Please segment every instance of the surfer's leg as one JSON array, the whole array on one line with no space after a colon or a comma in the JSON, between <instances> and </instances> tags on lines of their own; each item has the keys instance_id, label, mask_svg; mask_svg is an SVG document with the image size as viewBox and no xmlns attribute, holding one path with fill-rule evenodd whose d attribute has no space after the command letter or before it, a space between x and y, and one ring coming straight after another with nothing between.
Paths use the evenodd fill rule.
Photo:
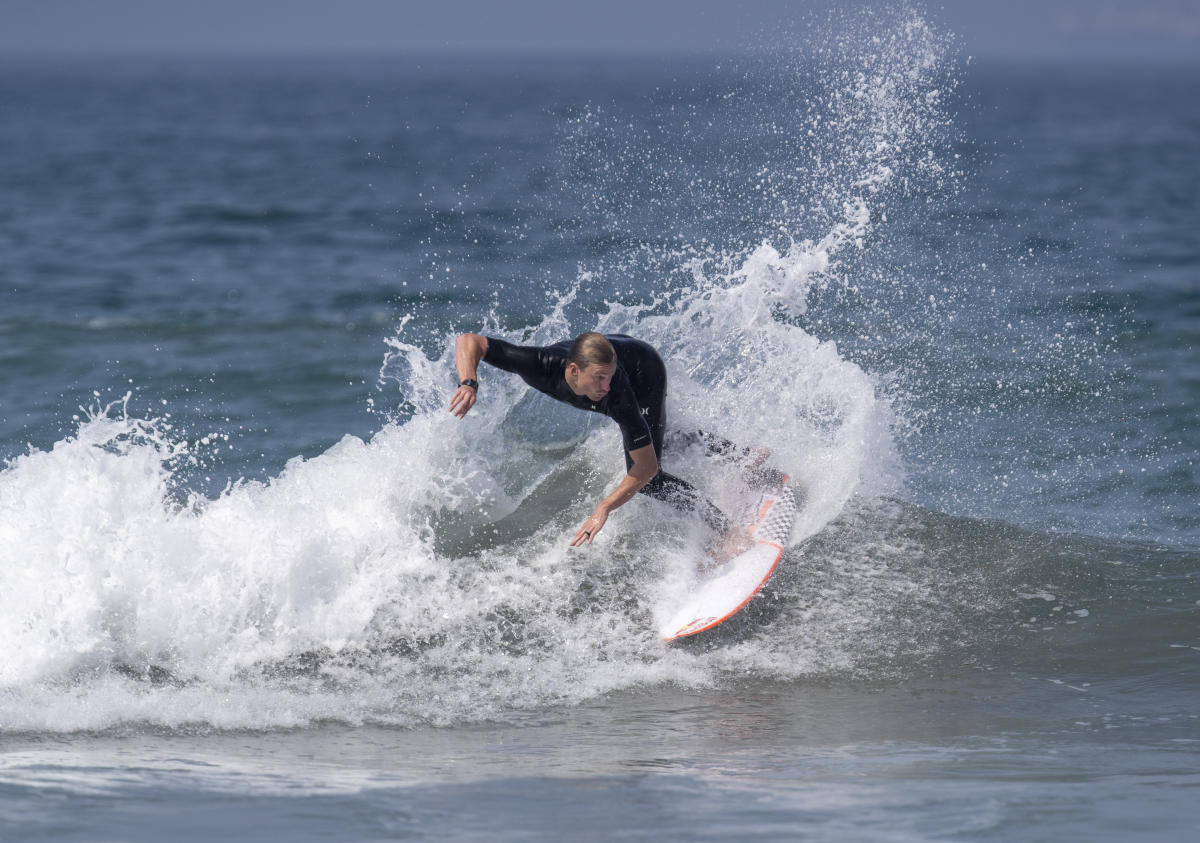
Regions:
<instances>
[{"instance_id":1,"label":"surfer's leg","mask_svg":"<svg viewBox=\"0 0 1200 843\"><path fill-rule=\"evenodd\" d=\"M696 512L704 522L714 530L722 534L730 528L730 521L720 510L686 481L662 470L645 486L640 491L644 494L667 503L676 508L686 512Z\"/></svg>"},{"instance_id":2,"label":"surfer's leg","mask_svg":"<svg viewBox=\"0 0 1200 843\"><path fill-rule=\"evenodd\" d=\"M673 431L669 437L668 444L673 448L686 447L698 444L702 446L706 456L734 457L740 454L744 456L749 453L749 449L741 448L731 441L720 436L696 429L692 431Z\"/></svg>"},{"instance_id":3,"label":"surfer's leg","mask_svg":"<svg viewBox=\"0 0 1200 843\"><path fill-rule=\"evenodd\" d=\"M741 462L744 480L747 484L757 487L782 485L785 475L780 471L764 464L770 454L769 449L740 446L724 437L701 430L693 431L672 431L667 443L672 449L700 444L706 456Z\"/></svg>"},{"instance_id":4,"label":"surfer's leg","mask_svg":"<svg viewBox=\"0 0 1200 843\"><path fill-rule=\"evenodd\" d=\"M696 488L686 481L661 469L663 434L663 425L652 423L662 419L653 419L651 426L652 440L660 465L660 469L656 476L639 491L644 494L667 503L681 511L698 513L703 521L715 530L723 533L729 528L730 522L721 510L700 494ZM624 452L627 469L632 467L633 461L630 453Z\"/></svg>"}]
</instances>

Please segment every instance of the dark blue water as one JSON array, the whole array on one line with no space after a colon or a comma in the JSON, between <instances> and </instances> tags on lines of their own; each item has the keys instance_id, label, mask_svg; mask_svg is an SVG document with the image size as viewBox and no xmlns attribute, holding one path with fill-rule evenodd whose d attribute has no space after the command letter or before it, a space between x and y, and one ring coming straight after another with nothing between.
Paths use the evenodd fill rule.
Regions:
<instances>
[{"instance_id":1,"label":"dark blue water","mask_svg":"<svg viewBox=\"0 0 1200 843\"><path fill-rule=\"evenodd\" d=\"M589 836L880 839L1186 838L1195 833L1200 522L1197 509L1200 289L1200 68L1194 65L962 63L921 20L872 21L835 32L836 51L711 60L7 60L0 75L0 458L0 640L0 831L5 839L149 839L214 836L372 839ZM647 500L627 504L592 550L569 554L564 539L621 472L612 430L526 398L519 384L485 371L480 407L462 424L447 415L451 336L481 328L534 342L598 326L650 337L672 365L674 417L770 446L808 502L783 564L764 597L707 641L668 649L653 624L688 573L691 523ZM716 470L681 455L681 471L719 487Z\"/></svg>"}]
</instances>

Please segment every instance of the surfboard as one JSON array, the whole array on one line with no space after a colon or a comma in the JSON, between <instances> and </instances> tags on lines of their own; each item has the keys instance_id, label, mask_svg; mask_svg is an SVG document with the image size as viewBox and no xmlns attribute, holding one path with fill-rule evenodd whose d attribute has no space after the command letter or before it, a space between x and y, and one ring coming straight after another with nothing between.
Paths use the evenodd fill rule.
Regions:
<instances>
[{"instance_id":1,"label":"surfboard","mask_svg":"<svg viewBox=\"0 0 1200 843\"><path fill-rule=\"evenodd\" d=\"M711 629L734 615L749 603L773 574L781 559L796 516L797 507L793 491L784 476L781 483L761 491L757 506L750 514L750 532L753 544L747 550L707 572L676 608L666 614L667 619L659 630L665 641L669 642Z\"/></svg>"}]
</instances>

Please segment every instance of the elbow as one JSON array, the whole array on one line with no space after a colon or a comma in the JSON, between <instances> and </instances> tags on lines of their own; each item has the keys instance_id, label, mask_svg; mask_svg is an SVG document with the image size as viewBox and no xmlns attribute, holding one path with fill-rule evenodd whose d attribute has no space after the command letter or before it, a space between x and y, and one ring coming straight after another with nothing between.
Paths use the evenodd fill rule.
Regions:
<instances>
[{"instance_id":1,"label":"elbow","mask_svg":"<svg viewBox=\"0 0 1200 843\"><path fill-rule=\"evenodd\" d=\"M486 338L481 335L472 333L463 333L458 335L456 342L456 351L476 355L481 359L486 354L488 345Z\"/></svg>"},{"instance_id":2,"label":"elbow","mask_svg":"<svg viewBox=\"0 0 1200 843\"><path fill-rule=\"evenodd\" d=\"M648 459L635 463L630 472L639 485L639 489L645 486L657 476L659 469L657 458L652 455Z\"/></svg>"}]
</instances>

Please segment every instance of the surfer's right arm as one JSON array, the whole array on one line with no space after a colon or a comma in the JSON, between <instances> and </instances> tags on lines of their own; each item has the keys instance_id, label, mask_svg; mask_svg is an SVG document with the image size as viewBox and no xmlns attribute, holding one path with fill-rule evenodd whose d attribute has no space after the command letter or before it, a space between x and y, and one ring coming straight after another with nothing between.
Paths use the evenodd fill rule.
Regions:
<instances>
[{"instance_id":1,"label":"surfer's right arm","mask_svg":"<svg viewBox=\"0 0 1200 843\"><path fill-rule=\"evenodd\" d=\"M450 402L450 412L462 419L476 402L478 388L464 382L468 381L477 382L478 365L488 350L488 340L479 334L465 333L458 336L456 343L455 361L460 384Z\"/></svg>"}]
</instances>

